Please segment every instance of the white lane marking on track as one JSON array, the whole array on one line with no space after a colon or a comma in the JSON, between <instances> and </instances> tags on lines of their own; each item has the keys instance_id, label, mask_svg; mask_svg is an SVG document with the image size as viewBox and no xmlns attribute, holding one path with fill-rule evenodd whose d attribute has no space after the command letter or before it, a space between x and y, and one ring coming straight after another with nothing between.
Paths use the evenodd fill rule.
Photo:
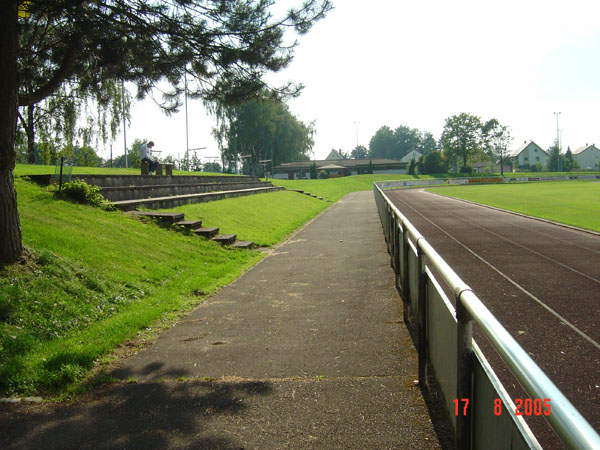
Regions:
<instances>
[{"instance_id":1,"label":"white lane marking on track","mask_svg":"<svg viewBox=\"0 0 600 450\"><path fill-rule=\"evenodd\" d=\"M442 198L454 200L473 205L487 208L497 212L512 214L518 217L528 218L526 215L508 210L504 210L496 207L467 200L448 196L422 189L418 191L437 196ZM592 249L588 247L574 243L565 239L562 239L540 231L526 227L526 226L501 220L499 220L500 222L521 228L534 233L574 246L593 253L600 254L600 251ZM588 234L587 237L592 240L595 236ZM543 221L542 223L547 223L549 222ZM568 229L567 227L562 229Z\"/></svg>"},{"instance_id":2,"label":"white lane marking on track","mask_svg":"<svg viewBox=\"0 0 600 450\"><path fill-rule=\"evenodd\" d=\"M459 216L453 214L449 212L444 212L446 214L486 232L517 246L522 248L532 253L558 265L577 274L589 279L599 284L600 284L600 280L592 276L588 275L554 259L536 251L528 247L503 236L493 231L489 230L470 221L464 219Z\"/></svg>"},{"instance_id":3,"label":"white lane marking on track","mask_svg":"<svg viewBox=\"0 0 600 450\"><path fill-rule=\"evenodd\" d=\"M406 205L459 245L465 249L500 275L536 302L545 309L556 317L563 323L568 326L574 331L598 349L600 349L600 344L586 334L576 326L570 322L551 307L547 305L533 294L520 285L489 262L465 245L459 241L450 234L434 223L406 202L407 201L402 200Z\"/></svg>"}]
</instances>

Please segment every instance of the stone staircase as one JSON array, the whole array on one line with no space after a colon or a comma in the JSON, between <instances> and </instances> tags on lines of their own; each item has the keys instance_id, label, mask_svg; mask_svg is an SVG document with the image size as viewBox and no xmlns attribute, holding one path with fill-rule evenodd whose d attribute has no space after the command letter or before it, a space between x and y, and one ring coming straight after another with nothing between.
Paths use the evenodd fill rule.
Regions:
<instances>
[{"instance_id":1,"label":"stone staircase","mask_svg":"<svg viewBox=\"0 0 600 450\"><path fill-rule=\"evenodd\" d=\"M238 241L236 234L219 234L219 228L213 227L202 227L202 220L184 220L184 213L170 212L159 212L137 211L130 212L137 216L141 216L153 218L168 224L173 224L192 231L196 235L212 240L219 243L224 246L226 245L234 248L245 249L249 249L253 247L254 243L250 241Z\"/></svg>"},{"instance_id":2,"label":"stone staircase","mask_svg":"<svg viewBox=\"0 0 600 450\"><path fill-rule=\"evenodd\" d=\"M282 188L273 186L270 182L262 182L258 177L244 176L178 176L122 175L73 175L72 179L80 179L91 185L99 186L101 194L118 208L124 211L130 211L142 207L149 209L168 209L185 204L211 201L226 198L281 190Z\"/></svg>"}]
</instances>

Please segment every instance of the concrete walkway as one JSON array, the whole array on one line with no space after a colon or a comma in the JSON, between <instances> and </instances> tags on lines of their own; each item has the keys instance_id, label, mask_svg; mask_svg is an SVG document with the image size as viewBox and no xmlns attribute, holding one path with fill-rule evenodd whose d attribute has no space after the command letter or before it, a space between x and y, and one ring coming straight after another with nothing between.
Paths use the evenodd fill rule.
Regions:
<instances>
[{"instance_id":1,"label":"concrete walkway","mask_svg":"<svg viewBox=\"0 0 600 450\"><path fill-rule=\"evenodd\" d=\"M123 362L113 375L127 382L107 386L70 406L18 407L2 431L1 448L277 449L426 449L441 448L419 389L412 384L417 377L416 353L402 319L401 303L393 283L393 277L372 192L352 193L331 207L235 282L221 290L147 348Z\"/></svg>"}]
</instances>

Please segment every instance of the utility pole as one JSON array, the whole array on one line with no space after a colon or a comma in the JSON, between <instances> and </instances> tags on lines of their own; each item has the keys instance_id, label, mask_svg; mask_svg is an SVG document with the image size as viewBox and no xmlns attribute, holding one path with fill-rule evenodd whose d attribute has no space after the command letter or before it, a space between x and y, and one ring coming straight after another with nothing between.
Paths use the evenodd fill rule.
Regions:
<instances>
[{"instance_id":1,"label":"utility pole","mask_svg":"<svg viewBox=\"0 0 600 450\"><path fill-rule=\"evenodd\" d=\"M562 112L553 112L556 116L557 126L557 136L556 140L557 150L557 170L560 171L560 158L561 160L559 133L559 116Z\"/></svg>"},{"instance_id":2,"label":"utility pole","mask_svg":"<svg viewBox=\"0 0 600 450\"><path fill-rule=\"evenodd\" d=\"M121 82L122 86L122 102L123 124L124 143L125 163L125 167L128 168L127 142L126 137L126 127L125 106L125 94L124 81L122 78Z\"/></svg>"},{"instance_id":3,"label":"utility pole","mask_svg":"<svg viewBox=\"0 0 600 450\"><path fill-rule=\"evenodd\" d=\"M187 73L185 73L184 76L184 85L185 93L184 97L185 101L185 110L186 132L186 150L185 154L186 166L186 170L189 171L189 149L188 126L188 102L187 91L188 93L187 86Z\"/></svg>"}]
</instances>

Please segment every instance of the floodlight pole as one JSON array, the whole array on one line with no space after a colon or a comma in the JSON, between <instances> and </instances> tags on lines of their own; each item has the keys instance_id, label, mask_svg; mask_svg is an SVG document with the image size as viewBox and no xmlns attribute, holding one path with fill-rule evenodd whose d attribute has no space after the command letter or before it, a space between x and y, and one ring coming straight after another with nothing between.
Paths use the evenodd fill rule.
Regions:
<instances>
[{"instance_id":1,"label":"floodlight pole","mask_svg":"<svg viewBox=\"0 0 600 450\"><path fill-rule=\"evenodd\" d=\"M186 150L185 154L186 162L186 171L189 171L189 147L188 124L188 109L187 86L187 73L184 73L184 87L185 93L184 97L185 107L185 112L186 134Z\"/></svg>"},{"instance_id":2,"label":"floodlight pole","mask_svg":"<svg viewBox=\"0 0 600 450\"><path fill-rule=\"evenodd\" d=\"M562 112L553 112L556 116L557 126L557 136L556 143L558 152L557 157L558 157L557 164L557 170L560 171L560 158L561 160L560 149L559 130L559 116Z\"/></svg>"},{"instance_id":3,"label":"floodlight pole","mask_svg":"<svg viewBox=\"0 0 600 450\"><path fill-rule=\"evenodd\" d=\"M126 140L126 127L125 106L125 94L124 81L125 80L121 79L122 95L122 102L123 124L124 145L125 163L125 168L128 168L127 141Z\"/></svg>"}]
</instances>

